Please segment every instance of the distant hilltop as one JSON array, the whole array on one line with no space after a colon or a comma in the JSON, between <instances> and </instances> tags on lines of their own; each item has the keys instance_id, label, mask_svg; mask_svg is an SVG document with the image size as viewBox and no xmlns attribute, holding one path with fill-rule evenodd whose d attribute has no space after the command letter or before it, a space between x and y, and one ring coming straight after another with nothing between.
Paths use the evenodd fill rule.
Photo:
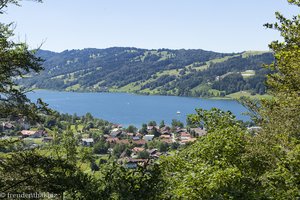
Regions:
<instances>
[{"instance_id":1,"label":"distant hilltop","mask_svg":"<svg viewBox=\"0 0 300 200\"><path fill-rule=\"evenodd\" d=\"M152 94L205 97L214 96L226 96L240 92L256 94L263 94L267 91L264 85L265 74L269 71L261 67L264 64L269 64L273 62L274 58L271 52L248 51L239 53L221 53L210 51L191 49L186 50L184 49L176 50L164 49L152 50L124 47L115 47L104 49L97 49L91 48L79 50L67 50L60 53L42 50L38 51L37 55L45 59L43 66L46 69L38 75L32 74L28 74L26 78L20 81L25 87L72 91L99 92L128 92L146 94Z\"/></svg>"}]
</instances>

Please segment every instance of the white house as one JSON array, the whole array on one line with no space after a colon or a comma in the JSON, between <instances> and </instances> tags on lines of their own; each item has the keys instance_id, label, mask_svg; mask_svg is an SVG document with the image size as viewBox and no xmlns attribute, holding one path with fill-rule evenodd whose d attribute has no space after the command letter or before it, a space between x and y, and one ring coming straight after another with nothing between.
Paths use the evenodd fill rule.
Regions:
<instances>
[{"instance_id":1,"label":"white house","mask_svg":"<svg viewBox=\"0 0 300 200\"><path fill-rule=\"evenodd\" d=\"M144 140L148 142L153 140L154 136L155 135L145 135L143 138Z\"/></svg>"},{"instance_id":2,"label":"white house","mask_svg":"<svg viewBox=\"0 0 300 200\"><path fill-rule=\"evenodd\" d=\"M21 133L23 137L24 137L39 138L43 136L44 133L45 135L45 132L43 131L36 131L26 130L22 130Z\"/></svg>"},{"instance_id":3,"label":"white house","mask_svg":"<svg viewBox=\"0 0 300 200\"><path fill-rule=\"evenodd\" d=\"M94 139L92 138L83 138L82 141L82 145L85 146L90 146L94 143Z\"/></svg>"}]
</instances>

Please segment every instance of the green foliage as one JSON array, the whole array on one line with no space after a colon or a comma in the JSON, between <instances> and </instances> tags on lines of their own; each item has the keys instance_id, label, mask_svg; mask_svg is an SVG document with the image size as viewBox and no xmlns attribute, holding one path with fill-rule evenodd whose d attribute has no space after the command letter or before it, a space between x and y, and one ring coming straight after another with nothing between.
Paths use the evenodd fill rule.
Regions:
<instances>
[{"instance_id":1,"label":"green foliage","mask_svg":"<svg viewBox=\"0 0 300 200\"><path fill-rule=\"evenodd\" d=\"M152 166L146 167L140 167L135 170L128 170L123 167L113 163L107 165L102 171L104 179L100 179L106 184L105 189L107 196L101 197L104 199L115 199L126 200L145 199L150 200L161 199L160 197L165 188L164 180L162 179L162 175L160 167L156 164Z\"/></svg>"},{"instance_id":2,"label":"green foliage","mask_svg":"<svg viewBox=\"0 0 300 200\"><path fill-rule=\"evenodd\" d=\"M119 158L121 154L125 151L126 153L127 149L127 146L124 144L116 144L113 149L112 155L116 157L117 158Z\"/></svg>"},{"instance_id":3,"label":"green foliage","mask_svg":"<svg viewBox=\"0 0 300 200\"><path fill-rule=\"evenodd\" d=\"M76 146L77 148L77 141L74 135L71 131L67 131L63 133L63 137L62 139L61 146L64 148L67 160L68 160L73 163L76 163L77 151Z\"/></svg>"},{"instance_id":4,"label":"green foliage","mask_svg":"<svg viewBox=\"0 0 300 200\"><path fill-rule=\"evenodd\" d=\"M148 133L147 128L147 124L142 124L142 128L140 129L140 133L145 134L147 134Z\"/></svg>"},{"instance_id":5,"label":"green foliage","mask_svg":"<svg viewBox=\"0 0 300 200\"><path fill-rule=\"evenodd\" d=\"M255 100L243 99L243 103L250 109L254 122L262 128L253 134L247 131L230 113L215 109L208 111L196 108L196 114L190 115L188 120L189 124L206 128L208 135L199 138L196 142L174 156L163 158L162 165L165 169L164 177L170 188L162 195L166 199L296 199L300 198L299 170L300 158L299 146L300 102L299 96L300 92L299 83L300 79L299 74L300 52L299 48L300 38L300 19L298 15L291 19L287 19L279 13L275 13L279 23L265 25L269 28L273 28L280 31L285 42L274 41L270 46L274 53L276 61L268 66L273 72L268 75L267 85L274 96L272 99ZM299 1L288 1L299 6Z\"/></svg>"},{"instance_id":6,"label":"green foliage","mask_svg":"<svg viewBox=\"0 0 300 200\"><path fill-rule=\"evenodd\" d=\"M144 159L148 159L149 157L149 152L145 151L142 151L138 153L138 158Z\"/></svg>"},{"instance_id":7,"label":"green foliage","mask_svg":"<svg viewBox=\"0 0 300 200\"><path fill-rule=\"evenodd\" d=\"M0 23L0 53L1 57L0 68L0 111L1 109L0 117L5 118L9 116L12 118L17 118L21 116L27 118L28 121L35 122L39 120L38 112L46 111L50 111L46 109L46 104L39 99L36 104L31 103L25 94L25 89L20 87L16 83L16 78L21 77L30 72L34 73L38 72L42 69L41 64L42 59L35 56L35 51L29 50L26 43L19 42L17 43L13 41L13 24L6 24ZM7 0L0 2L0 14L3 14L3 9L10 4L20 5L18 0Z\"/></svg>"},{"instance_id":8,"label":"green foliage","mask_svg":"<svg viewBox=\"0 0 300 200\"><path fill-rule=\"evenodd\" d=\"M216 108L212 108L210 111L204 110L200 108L201 109L196 109L196 114L192 114L188 116L188 120L191 125L195 124L193 125L200 127L204 127L206 128L208 132L213 131L220 126L224 126L221 128L226 128L226 126L231 125L229 126L239 125L235 118L235 116L229 111L225 112L221 110Z\"/></svg>"},{"instance_id":9,"label":"green foliage","mask_svg":"<svg viewBox=\"0 0 300 200\"><path fill-rule=\"evenodd\" d=\"M97 185L94 179L77 168L75 163L77 159L76 156L75 141L69 135L68 131L62 141L66 145L64 149L53 147L50 152L53 156L50 157L42 154L36 150L30 150L28 146L18 140L1 140L0 145L0 150L7 152L4 154L0 154L0 191L6 193L25 193L48 192L53 193L59 197L67 195L74 199L88 199L101 199L101 191L95 186ZM15 120L21 119L35 124L38 122L43 123L43 114L55 114L45 107L47 105L40 100L35 104L31 103L27 98L25 94L25 90L17 85L16 80L23 77L26 73L30 72L34 73L39 72L42 68L40 65L42 60L35 56L35 51L30 51L25 43L21 42L17 43L13 41L13 37L12 24L7 24L0 23L0 53L1 57L0 64L0 108L1 112L0 117ZM19 0L6 0L0 2L0 14L3 14L3 9L10 4L18 5ZM47 125L54 126L50 119L47 121ZM66 156L60 156L61 150L64 150Z\"/></svg>"},{"instance_id":10,"label":"green foliage","mask_svg":"<svg viewBox=\"0 0 300 200\"><path fill-rule=\"evenodd\" d=\"M131 125L129 125L126 131L130 133L134 133L138 130L137 129L135 126Z\"/></svg>"},{"instance_id":11,"label":"green foliage","mask_svg":"<svg viewBox=\"0 0 300 200\"><path fill-rule=\"evenodd\" d=\"M106 154L108 150L109 146L105 141L101 140L100 141L95 144L94 144L93 148L93 152L97 154Z\"/></svg>"},{"instance_id":12,"label":"green foliage","mask_svg":"<svg viewBox=\"0 0 300 200\"><path fill-rule=\"evenodd\" d=\"M233 116L230 113L215 109L208 111L198 109L196 114L190 116L196 124L203 124L208 131L207 135L201 137L193 144L184 149L174 156L166 157L161 162L165 172L164 177L170 188L164 194L164 198L181 199L193 199L197 198L204 199L266 199L270 198L279 199L295 199L299 194L298 174L299 152L299 146L287 153L278 140L270 135L261 134L254 136L249 134L246 130L239 122L235 121Z\"/></svg>"},{"instance_id":13,"label":"green foliage","mask_svg":"<svg viewBox=\"0 0 300 200\"><path fill-rule=\"evenodd\" d=\"M154 121L150 121L148 124L148 126L156 126L158 124Z\"/></svg>"},{"instance_id":14,"label":"green foliage","mask_svg":"<svg viewBox=\"0 0 300 200\"><path fill-rule=\"evenodd\" d=\"M164 120L162 120L159 125L159 128L161 128L165 127L165 123Z\"/></svg>"},{"instance_id":15,"label":"green foliage","mask_svg":"<svg viewBox=\"0 0 300 200\"><path fill-rule=\"evenodd\" d=\"M0 169L0 186L1 192L12 193L22 193L48 192L55 194L57 197L68 194L75 199L80 199L84 198L86 199L101 198L101 191L96 187L97 183L92 177L82 172L75 166L64 159L58 158L49 158L49 157L40 155L34 151L27 151L23 152L17 153L4 159L1 156Z\"/></svg>"},{"instance_id":16,"label":"green foliage","mask_svg":"<svg viewBox=\"0 0 300 200\"><path fill-rule=\"evenodd\" d=\"M199 138L196 143L189 146L178 154L172 157L166 157L162 164L165 168L167 173L164 177L169 181L170 190L166 192L165 198L169 198L180 199L184 198L189 199L197 198L204 199L218 199L222 197L241 199L246 199L250 197L249 193L245 193L244 189L250 182L246 182L247 178L243 176L241 159L245 149L245 130L237 123L233 125L232 120L233 116L229 114L216 109L209 111L197 110L197 114L189 117L194 117L194 121L198 120L197 123L204 124L209 131L209 135ZM223 120L218 120L220 115ZM169 172L174 176L168 176Z\"/></svg>"},{"instance_id":17,"label":"green foliage","mask_svg":"<svg viewBox=\"0 0 300 200\"><path fill-rule=\"evenodd\" d=\"M91 148L83 148L82 149L81 148L79 152L78 155L79 153L80 162L94 162L95 159Z\"/></svg>"},{"instance_id":18,"label":"green foliage","mask_svg":"<svg viewBox=\"0 0 300 200\"><path fill-rule=\"evenodd\" d=\"M156 149L160 152L166 152L168 150L169 146L167 143L161 142L160 140L154 139L156 140L153 140L147 143L148 150L149 149ZM176 147L176 144L175 145Z\"/></svg>"},{"instance_id":19,"label":"green foliage","mask_svg":"<svg viewBox=\"0 0 300 200\"><path fill-rule=\"evenodd\" d=\"M158 137L162 134L155 128L153 128L150 132L149 134L152 135L154 135L154 137Z\"/></svg>"},{"instance_id":20,"label":"green foliage","mask_svg":"<svg viewBox=\"0 0 300 200\"><path fill-rule=\"evenodd\" d=\"M92 171L99 171L99 167L93 160L90 164L90 167Z\"/></svg>"},{"instance_id":21,"label":"green foliage","mask_svg":"<svg viewBox=\"0 0 300 200\"><path fill-rule=\"evenodd\" d=\"M292 139L289 137L295 137L299 140L300 108L300 99L299 95L300 91L300 49L299 45L300 41L300 16L295 16L291 19L287 19L277 11L276 16L278 22L271 24L266 24L265 26L279 31L284 40L283 42L275 41L270 44L270 48L274 51L276 62L268 66L272 70L276 73L269 74L267 84L276 98L270 101L262 101L262 107L267 109L262 109L261 113L263 121L262 123L265 124L267 131L279 137L282 142L288 142ZM288 1L293 4L299 5L299 1Z\"/></svg>"},{"instance_id":22,"label":"green foliage","mask_svg":"<svg viewBox=\"0 0 300 200\"><path fill-rule=\"evenodd\" d=\"M183 128L184 124L183 126L183 123L176 119L172 119L171 126L172 124L172 128L174 128L178 127Z\"/></svg>"}]
</instances>

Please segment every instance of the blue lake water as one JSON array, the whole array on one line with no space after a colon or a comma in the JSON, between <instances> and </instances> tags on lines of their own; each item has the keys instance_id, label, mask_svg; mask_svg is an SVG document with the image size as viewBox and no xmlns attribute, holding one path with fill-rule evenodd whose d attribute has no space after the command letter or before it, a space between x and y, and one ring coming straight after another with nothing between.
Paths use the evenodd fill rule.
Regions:
<instances>
[{"instance_id":1,"label":"blue lake water","mask_svg":"<svg viewBox=\"0 0 300 200\"><path fill-rule=\"evenodd\" d=\"M122 93L87 93L65 92L42 90L37 90L37 91L26 94L34 102L39 98L43 99L44 102L48 103L50 107L62 113L67 113L72 114L83 115L89 111L93 116L126 126L131 124L139 127L144 123L154 120L158 123L162 120L164 120L166 124L170 124L173 119L177 119L185 123L186 121L186 116L189 114L195 113L195 108L209 109L213 107L219 108L225 111L229 110L236 115L238 119L249 120L249 117L241 114L247 111L244 107L234 100L220 100L186 97L164 96L150 96ZM180 110L180 114L176 113Z\"/></svg>"}]
</instances>

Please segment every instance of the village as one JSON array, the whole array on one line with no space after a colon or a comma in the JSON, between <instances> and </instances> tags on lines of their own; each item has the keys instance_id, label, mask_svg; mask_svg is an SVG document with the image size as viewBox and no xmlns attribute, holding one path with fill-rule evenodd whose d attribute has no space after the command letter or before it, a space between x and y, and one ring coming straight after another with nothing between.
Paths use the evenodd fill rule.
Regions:
<instances>
[{"instance_id":1,"label":"village","mask_svg":"<svg viewBox=\"0 0 300 200\"><path fill-rule=\"evenodd\" d=\"M195 141L197 138L206 134L205 129L199 128L189 128L177 126L170 126L162 124L158 125L153 121L148 123L148 125L144 124L142 128L138 129L132 125L126 128L125 128L118 124L110 124L109 129L103 132L98 128L80 129L74 135L77 141L77 144L83 148L91 148L94 155L98 156L102 158L105 155L112 157L120 164L127 168L132 169L150 164L163 155L168 156L177 149L187 145ZM2 123L0 139L18 139L28 144L28 148L32 149L37 148L43 148L43 146L51 145L55 138L52 132L45 129L39 129L35 127L31 127L29 124L23 123L16 125L16 123L6 121ZM17 131L13 131L17 126L19 126ZM106 162L105 160L101 160L101 162ZM15 134L8 134L13 132Z\"/></svg>"}]
</instances>

